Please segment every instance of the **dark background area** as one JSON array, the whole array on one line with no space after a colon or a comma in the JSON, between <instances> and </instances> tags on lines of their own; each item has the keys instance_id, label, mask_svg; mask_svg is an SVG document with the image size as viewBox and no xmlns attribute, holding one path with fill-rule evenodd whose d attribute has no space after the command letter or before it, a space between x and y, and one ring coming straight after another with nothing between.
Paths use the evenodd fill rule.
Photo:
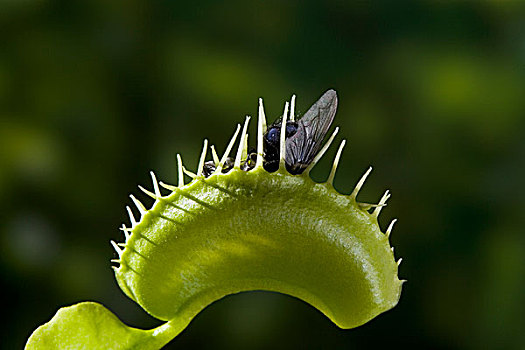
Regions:
<instances>
[{"instance_id":1,"label":"dark background area","mask_svg":"<svg viewBox=\"0 0 525 350\"><path fill-rule=\"evenodd\" d=\"M149 170L154 169L161 180L176 183L175 153L181 153L189 169L195 169L204 137L223 150L235 127L247 114L256 116L258 98L263 96L269 122L282 113L283 102L296 92L299 112L304 112L327 88L335 88L339 95L339 110L334 124L342 127L338 137L348 139L334 186L348 194L369 164L375 168L359 198L364 202L377 202L386 187L394 194L379 218L384 229L392 218L400 218L391 237L397 256L404 258L399 277L408 279L397 307L355 330L340 330L315 309L291 297L274 293L256 292L227 297L204 310L167 348L216 349L367 349L371 348L470 349L525 349L525 188L525 6L513 1L450 2L430 1L408 2L294 1L230 2L9 0L0 2L0 285L3 303L0 349L20 349L36 326L48 321L59 307L85 300L101 301L125 322L136 327L150 328L159 325L118 289L109 261L114 255L109 239L122 240L121 223L129 222L124 207L130 204L128 193L138 193L137 184L150 185ZM312 174L317 181L325 180L335 151L334 146Z\"/></svg>"}]
</instances>

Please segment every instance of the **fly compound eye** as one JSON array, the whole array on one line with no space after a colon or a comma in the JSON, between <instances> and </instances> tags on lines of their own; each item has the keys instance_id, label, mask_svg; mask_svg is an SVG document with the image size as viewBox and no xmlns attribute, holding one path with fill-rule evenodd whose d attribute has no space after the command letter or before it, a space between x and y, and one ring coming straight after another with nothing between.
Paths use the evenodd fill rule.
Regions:
<instances>
[{"instance_id":1,"label":"fly compound eye","mask_svg":"<svg viewBox=\"0 0 525 350\"><path fill-rule=\"evenodd\" d=\"M268 142L272 144L279 143L280 133L279 127L272 127L267 133L266 137Z\"/></svg>"},{"instance_id":2,"label":"fly compound eye","mask_svg":"<svg viewBox=\"0 0 525 350\"><path fill-rule=\"evenodd\" d=\"M293 122L288 122L286 126L286 136L287 138L293 136L297 131L297 123Z\"/></svg>"}]
</instances>

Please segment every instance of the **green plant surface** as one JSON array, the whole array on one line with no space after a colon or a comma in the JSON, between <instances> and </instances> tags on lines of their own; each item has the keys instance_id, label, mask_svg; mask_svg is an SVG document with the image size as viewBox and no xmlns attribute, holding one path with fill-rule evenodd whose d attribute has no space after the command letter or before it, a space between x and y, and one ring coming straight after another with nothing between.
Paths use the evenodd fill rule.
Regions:
<instances>
[{"instance_id":1,"label":"green plant surface","mask_svg":"<svg viewBox=\"0 0 525 350\"><path fill-rule=\"evenodd\" d=\"M208 304L229 294L252 290L269 290L288 294L300 298L316 307L342 328L356 327L395 305L398 300L401 283L397 278L397 266L390 248L387 236L380 231L375 216L362 209L351 196L341 196L328 184L316 184L307 175L291 176L285 172L269 173L260 168L249 172L234 169L226 176L220 175L198 180L156 201L152 209L147 211L125 245L116 274L117 281L126 294L156 318L167 320L180 317L193 317Z\"/></svg>"},{"instance_id":2,"label":"green plant surface","mask_svg":"<svg viewBox=\"0 0 525 350\"><path fill-rule=\"evenodd\" d=\"M233 169L223 174L222 169L239 133L240 124L220 161L212 146L216 170L209 178L202 175L207 151L206 140L196 174L187 171L178 155L179 185L175 186L160 183L170 194L162 196L155 176L152 172L153 192L140 188L155 201L150 209L131 196L142 216L136 221L128 206L132 228L122 227L126 238L124 243L112 243L120 258L113 261L120 265L114 268L117 281L123 292L154 317L168 322L153 330L140 330L126 326L99 303L82 303L59 310L50 322L38 328L29 339L26 349L84 348L89 349L159 349L181 332L202 309L224 296L244 291L261 290L280 292L299 298L319 310L338 326L345 329L357 327L395 306L399 299L403 282L397 276L399 262L395 261L389 238L394 221L383 234L376 219L390 195L387 191L377 205L358 203L356 197L371 169L367 171L350 195L339 194L332 185L344 141L339 148L327 182L317 183L310 179L309 171L323 155L337 133L337 129L303 174L293 176L285 169L283 152L285 139L281 136L280 168L272 174L263 169L262 136L267 127L261 103L259 110L257 160L254 170L246 171L240 169L241 160L247 154L247 118L241 135ZM184 172L194 178L189 184L183 182ZM287 106L282 123L282 132L286 124Z\"/></svg>"},{"instance_id":3,"label":"green plant surface","mask_svg":"<svg viewBox=\"0 0 525 350\"><path fill-rule=\"evenodd\" d=\"M39 327L31 336L26 345L26 349L146 349L159 349L174 337L170 334L174 332L179 333L182 329L175 329L174 323L166 323L157 329L145 330L129 327L120 321L115 315L102 305L95 302L84 302L61 308L49 322ZM183 329L187 325L180 325Z\"/></svg>"}]
</instances>

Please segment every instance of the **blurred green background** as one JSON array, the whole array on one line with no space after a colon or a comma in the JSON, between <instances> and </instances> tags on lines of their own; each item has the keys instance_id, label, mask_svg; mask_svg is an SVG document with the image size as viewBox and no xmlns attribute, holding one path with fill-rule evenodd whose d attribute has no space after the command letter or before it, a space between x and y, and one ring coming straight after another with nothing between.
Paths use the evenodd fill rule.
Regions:
<instances>
[{"instance_id":1,"label":"blurred green background","mask_svg":"<svg viewBox=\"0 0 525 350\"><path fill-rule=\"evenodd\" d=\"M4 304L0 334L0 349L20 349L35 327L49 320L59 307L88 299L102 302L127 323L141 328L159 325L123 294L115 283L109 260L115 255L108 241L123 239L118 227L128 220L124 207L130 204L128 193L138 193L137 183L151 187L148 171L153 168L161 180L176 182L175 154L180 152L189 168L195 169L204 136L223 151L235 125L248 114L256 116L258 98L263 96L269 121L281 114L284 101L296 92L299 112L304 112L327 88L335 88L339 95L339 110L334 124L342 127L338 139L349 139L335 184L340 191L348 194L369 164L375 169L360 196L361 201L376 202L387 187L394 195L380 216L384 228L392 218L400 218L391 237L398 257L404 257L399 276L407 279L399 306L358 329L342 331L311 307L295 299L274 293L254 292L228 297L205 309L168 348L215 349L364 349L386 347L397 349L525 349L525 188L525 5L509 1L451 2L430 1L369 3L346 1L272 1L256 2L4 0L0 2L0 281ZM325 180L335 147L312 174L318 180Z\"/></svg>"}]
</instances>

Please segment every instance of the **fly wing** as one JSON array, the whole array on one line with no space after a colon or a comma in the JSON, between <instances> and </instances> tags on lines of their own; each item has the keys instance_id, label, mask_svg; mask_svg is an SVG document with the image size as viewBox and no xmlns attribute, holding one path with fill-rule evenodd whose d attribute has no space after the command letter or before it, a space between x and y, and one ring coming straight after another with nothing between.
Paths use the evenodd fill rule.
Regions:
<instances>
[{"instance_id":1,"label":"fly wing","mask_svg":"<svg viewBox=\"0 0 525 350\"><path fill-rule=\"evenodd\" d=\"M286 139L286 162L289 167L297 173L301 173L308 166L319 151L322 145L322 142L334 118L337 108L337 93L332 89L325 92L317 102L313 104L303 117L297 121L297 132L292 136Z\"/></svg>"}]
</instances>

